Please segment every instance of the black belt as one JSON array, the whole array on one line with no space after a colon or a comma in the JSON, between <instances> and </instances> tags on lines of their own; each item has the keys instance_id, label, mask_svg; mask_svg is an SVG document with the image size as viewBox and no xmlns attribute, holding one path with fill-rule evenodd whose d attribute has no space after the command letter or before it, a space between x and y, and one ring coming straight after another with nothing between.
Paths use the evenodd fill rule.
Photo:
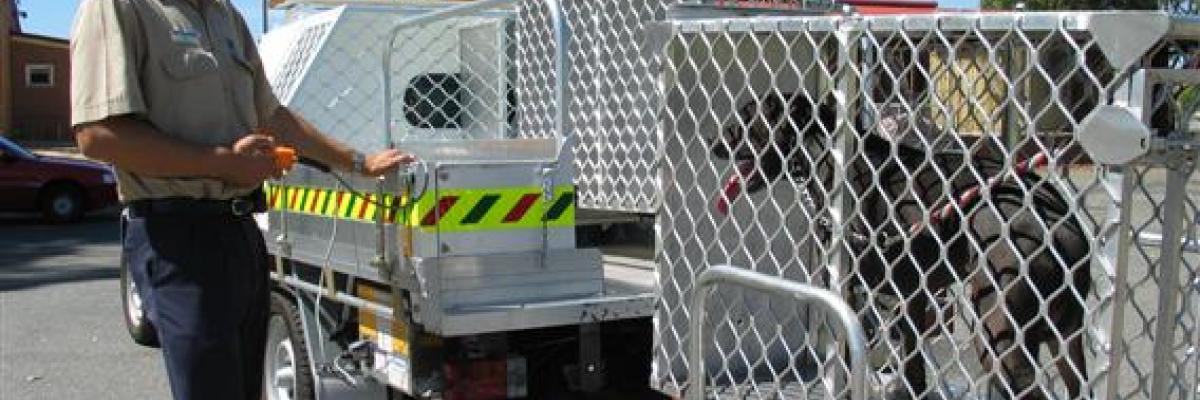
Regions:
<instances>
[{"instance_id":1,"label":"black belt","mask_svg":"<svg viewBox=\"0 0 1200 400\"><path fill-rule=\"evenodd\" d=\"M247 195L231 199L221 200L209 199L172 198L136 200L130 203L128 207L133 216L140 217L155 215L188 216L219 216L244 217L253 214L267 211L265 195L261 190L257 190Z\"/></svg>"}]
</instances>

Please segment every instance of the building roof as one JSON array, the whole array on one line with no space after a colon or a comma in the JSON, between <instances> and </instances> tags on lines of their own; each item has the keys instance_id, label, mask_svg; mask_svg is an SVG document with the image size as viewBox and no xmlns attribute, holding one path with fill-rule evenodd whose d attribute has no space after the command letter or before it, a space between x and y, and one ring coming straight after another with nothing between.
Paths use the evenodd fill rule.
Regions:
<instances>
[{"instance_id":1,"label":"building roof","mask_svg":"<svg viewBox=\"0 0 1200 400\"><path fill-rule=\"evenodd\" d=\"M54 47L69 47L69 41L65 39L49 36L27 33L15 33L10 37L15 41L19 41L39 45Z\"/></svg>"}]
</instances>

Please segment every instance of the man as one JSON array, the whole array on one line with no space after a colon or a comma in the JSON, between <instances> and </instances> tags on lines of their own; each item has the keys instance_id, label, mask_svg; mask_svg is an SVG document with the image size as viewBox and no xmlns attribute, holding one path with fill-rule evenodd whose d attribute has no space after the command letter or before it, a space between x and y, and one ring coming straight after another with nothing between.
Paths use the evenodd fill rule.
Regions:
<instances>
[{"instance_id":1,"label":"man","mask_svg":"<svg viewBox=\"0 0 1200 400\"><path fill-rule=\"evenodd\" d=\"M118 191L130 214L123 245L132 275L158 331L172 392L176 399L260 399L268 304L268 260L263 239L249 214L263 209L262 182L280 174L271 152L278 143L296 147L300 153L339 169L376 177L412 160L401 151L387 150L366 157L330 139L278 103L269 88L249 28L228 0L84 0L77 13L72 36L72 121L79 146L86 156L112 163L117 171Z\"/></svg>"}]
</instances>

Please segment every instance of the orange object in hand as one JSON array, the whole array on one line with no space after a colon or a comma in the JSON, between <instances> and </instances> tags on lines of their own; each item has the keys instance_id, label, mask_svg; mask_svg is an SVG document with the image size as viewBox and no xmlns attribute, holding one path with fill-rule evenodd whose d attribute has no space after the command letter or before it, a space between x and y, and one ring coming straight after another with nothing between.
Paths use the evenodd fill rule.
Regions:
<instances>
[{"instance_id":1,"label":"orange object in hand","mask_svg":"<svg viewBox=\"0 0 1200 400\"><path fill-rule=\"evenodd\" d=\"M281 170L288 171L294 166L298 159L295 149L287 146L277 146L274 151L275 161L277 167Z\"/></svg>"}]
</instances>

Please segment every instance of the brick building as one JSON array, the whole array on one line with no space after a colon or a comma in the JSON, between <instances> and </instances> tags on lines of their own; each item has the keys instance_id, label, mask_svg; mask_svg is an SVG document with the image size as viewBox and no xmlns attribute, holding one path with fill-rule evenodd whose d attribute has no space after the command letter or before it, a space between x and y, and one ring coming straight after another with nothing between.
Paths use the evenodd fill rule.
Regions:
<instances>
[{"instance_id":1,"label":"brick building","mask_svg":"<svg viewBox=\"0 0 1200 400\"><path fill-rule=\"evenodd\" d=\"M16 7L20 3L13 0L0 0L0 49L0 134L26 141L72 141L69 125L70 119L69 84L69 42L65 39L49 37L22 32Z\"/></svg>"},{"instance_id":2,"label":"brick building","mask_svg":"<svg viewBox=\"0 0 1200 400\"><path fill-rule=\"evenodd\" d=\"M69 43L62 39L19 33L11 36L11 112L12 119L11 130L14 136L27 140L50 141L68 141L72 139L70 128L69 75Z\"/></svg>"},{"instance_id":3,"label":"brick building","mask_svg":"<svg viewBox=\"0 0 1200 400\"><path fill-rule=\"evenodd\" d=\"M17 11L13 0L0 0L0 135L7 135L11 126L11 93L9 89L11 85L11 47L10 32L19 31L19 18L17 18Z\"/></svg>"}]
</instances>

